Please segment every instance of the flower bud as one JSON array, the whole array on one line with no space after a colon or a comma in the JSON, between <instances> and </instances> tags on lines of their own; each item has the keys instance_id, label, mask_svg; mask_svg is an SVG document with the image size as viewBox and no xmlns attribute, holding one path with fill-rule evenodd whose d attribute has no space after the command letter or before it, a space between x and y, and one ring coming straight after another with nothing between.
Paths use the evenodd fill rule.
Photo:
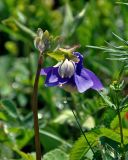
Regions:
<instances>
[{"instance_id":1,"label":"flower bud","mask_svg":"<svg viewBox=\"0 0 128 160\"><path fill-rule=\"evenodd\" d=\"M63 78L71 78L73 75L75 71L75 65L73 61L69 61L67 58L59 67L59 71L58 69L59 75Z\"/></svg>"},{"instance_id":2,"label":"flower bud","mask_svg":"<svg viewBox=\"0 0 128 160\"><path fill-rule=\"evenodd\" d=\"M37 33L37 38L38 36L41 40L42 39L44 34L42 29L40 28L38 28Z\"/></svg>"},{"instance_id":3,"label":"flower bud","mask_svg":"<svg viewBox=\"0 0 128 160\"><path fill-rule=\"evenodd\" d=\"M34 40L35 49L36 47L41 53L45 50L45 46L42 40L38 37L37 36Z\"/></svg>"}]
</instances>

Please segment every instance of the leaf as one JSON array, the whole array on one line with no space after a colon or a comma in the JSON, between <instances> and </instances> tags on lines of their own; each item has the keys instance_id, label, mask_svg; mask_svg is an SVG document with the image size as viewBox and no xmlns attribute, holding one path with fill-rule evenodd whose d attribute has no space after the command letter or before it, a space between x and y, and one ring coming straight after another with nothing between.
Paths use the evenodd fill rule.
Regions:
<instances>
[{"instance_id":1,"label":"leaf","mask_svg":"<svg viewBox=\"0 0 128 160\"><path fill-rule=\"evenodd\" d=\"M87 3L86 3L82 10L75 16L72 28L70 34L73 34L79 25L83 22L87 8L88 7Z\"/></svg>"},{"instance_id":2,"label":"leaf","mask_svg":"<svg viewBox=\"0 0 128 160\"><path fill-rule=\"evenodd\" d=\"M82 22L85 16L85 12L86 12L87 5L85 5L81 11L74 17L71 9L70 5L67 3L65 7L65 12L64 21L62 29L62 36L67 37L71 36L73 34L77 28Z\"/></svg>"},{"instance_id":3,"label":"leaf","mask_svg":"<svg viewBox=\"0 0 128 160\"><path fill-rule=\"evenodd\" d=\"M82 157L89 151L89 147L83 135L75 142L75 145L74 143L73 147L70 154L70 160L81 160ZM97 140L98 135L95 133L94 132L87 134L85 133L88 140L92 147L97 145L98 143L98 138Z\"/></svg>"},{"instance_id":4,"label":"leaf","mask_svg":"<svg viewBox=\"0 0 128 160\"><path fill-rule=\"evenodd\" d=\"M8 145L3 144L5 143L0 143L0 160L11 160L11 159L13 156L13 150L9 147L8 146ZM1 135L0 134L0 136L1 136Z\"/></svg>"},{"instance_id":5,"label":"leaf","mask_svg":"<svg viewBox=\"0 0 128 160\"><path fill-rule=\"evenodd\" d=\"M116 2L117 4L121 4L128 5L128 3L120 2Z\"/></svg>"},{"instance_id":6,"label":"leaf","mask_svg":"<svg viewBox=\"0 0 128 160\"><path fill-rule=\"evenodd\" d=\"M121 154L120 143L113 140L107 137L103 136L100 138L100 142L102 146L104 149L103 149L105 153L105 156L108 156L112 159L117 159L117 158L119 155L120 152Z\"/></svg>"},{"instance_id":7,"label":"leaf","mask_svg":"<svg viewBox=\"0 0 128 160\"><path fill-rule=\"evenodd\" d=\"M62 36L64 36L64 37L70 33L71 32L69 32L72 27L73 20L74 20L70 5L67 3L65 7L65 12L64 21L62 29Z\"/></svg>"},{"instance_id":8,"label":"leaf","mask_svg":"<svg viewBox=\"0 0 128 160\"><path fill-rule=\"evenodd\" d=\"M57 61L61 61L67 58L67 59L71 60L75 62L79 62L79 58L78 60L77 56L76 56L71 52L76 51L74 50L80 46L78 45L76 45L72 47L67 49L63 48L58 48L58 50L50 53L48 53L46 54L53 58L57 60Z\"/></svg>"},{"instance_id":9,"label":"leaf","mask_svg":"<svg viewBox=\"0 0 128 160\"><path fill-rule=\"evenodd\" d=\"M69 143L58 136L54 134L56 133L52 133L47 131L40 130L40 136L41 138L40 139L43 146L44 144L45 149L48 150L52 149L62 144L64 144L70 148L71 148L71 147L70 143Z\"/></svg>"},{"instance_id":10,"label":"leaf","mask_svg":"<svg viewBox=\"0 0 128 160\"><path fill-rule=\"evenodd\" d=\"M18 153L23 159L24 160L35 160L36 158L35 154L31 154L33 153L29 154L28 152L28 154L21 151L15 148L14 147L14 151Z\"/></svg>"},{"instance_id":11,"label":"leaf","mask_svg":"<svg viewBox=\"0 0 128 160\"><path fill-rule=\"evenodd\" d=\"M36 35L33 31L28 28L21 23L19 21L12 17L9 18L2 21L4 25L5 24L6 25L11 24L11 23L16 25L17 26L23 31L28 34L32 37L35 37Z\"/></svg>"},{"instance_id":12,"label":"leaf","mask_svg":"<svg viewBox=\"0 0 128 160\"><path fill-rule=\"evenodd\" d=\"M107 128L102 128L98 129L95 129L87 133L85 133L88 140L92 147L97 146L99 142L99 138L104 137L106 137L118 143L120 143L120 134L115 132L115 131L112 130ZM81 160L81 158L83 158L90 148L89 147L83 135L75 142L75 143L72 148L71 151L70 156L70 160ZM127 143L127 141L124 142Z\"/></svg>"},{"instance_id":13,"label":"leaf","mask_svg":"<svg viewBox=\"0 0 128 160\"><path fill-rule=\"evenodd\" d=\"M67 109L65 110L63 110L60 115L57 116L53 121L53 123L62 124L64 124L66 122L70 123L74 122L74 118L72 113L71 110Z\"/></svg>"},{"instance_id":14,"label":"leaf","mask_svg":"<svg viewBox=\"0 0 128 160\"><path fill-rule=\"evenodd\" d=\"M11 133L13 137L14 135L15 140L13 138L13 144L15 142L15 146L19 149L24 148L22 147L26 146L26 143L27 145L29 141L33 138L34 134L33 130L32 130L28 128L24 128L16 127L18 128L14 127L10 127L12 128L8 128L10 129L8 130L10 134Z\"/></svg>"},{"instance_id":15,"label":"leaf","mask_svg":"<svg viewBox=\"0 0 128 160\"><path fill-rule=\"evenodd\" d=\"M69 157L66 153L59 149L54 149L56 150L53 150L49 152L44 155L43 160L69 160Z\"/></svg>"},{"instance_id":16,"label":"leaf","mask_svg":"<svg viewBox=\"0 0 128 160\"><path fill-rule=\"evenodd\" d=\"M13 101L6 99L5 99L1 101L0 104L1 109L5 110L7 114L11 117L16 119L18 116L17 110L15 105Z\"/></svg>"},{"instance_id":17,"label":"leaf","mask_svg":"<svg viewBox=\"0 0 128 160\"><path fill-rule=\"evenodd\" d=\"M52 58L53 58L58 61L64 60L64 53L59 51L54 51L56 52L47 53L47 55L51 57Z\"/></svg>"},{"instance_id":18,"label":"leaf","mask_svg":"<svg viewBox=\"0 0 128 160\"><path fill-rule=\"evenodd\" d=\"M126 41L122 38L116 34L112 32L113 35L118 39L127 45L128 45L128 42Z\"/></svg>"},{"instance_id":19,"label":"leaf","mask_svg":"<svg viewBox=\"0 0 128 160\"><path fill-rule=\"evenodd\" d=\"M116 110L116 106L110 101L108 96L103 94L102 92L98 92L103 99L109 107L110 107Z\"/></svg>"},{"instance_id":20,"label":"leaf","mask_svg":"<svg viewBox=\"0 0 128 160\"><path fill-rule=\"evenodd\" d=\"M14 37L18 40L18 39L23 41L27 43L30 41L26 38L26 37L21 34L17 32L14 31L16 30L12 30L12 29L8 27L3 24L0 24L0 30L2 30L2 31L7 33L8 34Z\"/></svg>"}]
</instances>

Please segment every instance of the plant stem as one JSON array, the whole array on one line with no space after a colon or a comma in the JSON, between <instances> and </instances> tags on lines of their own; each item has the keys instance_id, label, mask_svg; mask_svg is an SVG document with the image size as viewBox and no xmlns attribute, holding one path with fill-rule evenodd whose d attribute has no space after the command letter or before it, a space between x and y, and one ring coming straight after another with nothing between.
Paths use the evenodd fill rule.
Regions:
<instances>
[{"instance_id":1,"label":"plant stem","mask_svg":"<svg viewBox=\"0 0 128 160\"><path fill-rule=\"evenodd\" d=\"M117 112L119 121L120 133L121 139L121 143L122 155L122 159L120 160L124 160L125 158L124 144L123 135L122 122L121 117L119 109Z\"/></svg>"},{"instance_id":2,"label":"plant stem","mask_svg":"<svg viewBox=\"0 0 128 160\"><path fill-rule=\"evenodd\" d=\"M120 130L121 144L122 155L121 160L125 160L125 151L124 146L123 133L122 121L121 117L121 113L119 99L119 92L117 91L116 90L115 95L116 103L115 101L117 108L118 109L116 109L118 117Z\"/></svg>"},{"instance_id":3,"label":"plant stem","mask_svg":"<svg viewBox=\"0 0 128 160\"><path fill-rule=\"evenodd\" d=\"M77 112L76 115L74 111L72 108L71 106L71 108L72 112L79 127L79 128L85 139L93 154L95 155L95 153L93 149L86 136L83 130L77 117L78 117L77 114L78 116Z\"/></svg>"},{"instance_id":4,"label":"plant stem","mask_svg":"<svg viewBox=\"0 0 128 160\"><path fill-rule=\"evenodd\" d=\"M41 160L41 149L39 135L39 131L38 116L38 100L37 96L38 92L38 85L40 74L42 62L43 58L41 52L38 59L37 71L36 72L36 76L35 78L33 91L32 98L32 107L34 119L34 127L35 139L36 155L36 160Z\"/></svg>"}]
</instances>

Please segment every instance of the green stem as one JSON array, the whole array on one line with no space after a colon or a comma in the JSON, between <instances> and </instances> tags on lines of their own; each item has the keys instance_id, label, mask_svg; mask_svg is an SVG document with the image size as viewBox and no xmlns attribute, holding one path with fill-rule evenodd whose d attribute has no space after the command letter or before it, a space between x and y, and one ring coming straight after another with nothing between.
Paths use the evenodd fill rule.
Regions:
<instances>
[{"instance_id":1,"label":"green stem","mask_svg":"<svg viewBox=\"0 0 128 160\"><path fill-rule=\"evenodd\" d=\"M121 112L119 107L120 105L119 101L118 97L119 99L119 94L117 90L115 93L115 95L116 103L115 101L117 108L117 112L119 123L120 133L121 141L121 145L122 155L121 160L125 160L125 152L124 145L123 132L122 121L121 116Z\"/></svg>"},{"instance_id":2,"label":"green stem","mask_svg":"<svg viewBox=\"0 0 128 160\"><path fill-rule=\"evenodd\" d=\"M34 125L35 139L36 155L36 160L41 160L41 149L39 135L39 131L38 116L38 100L37 96L38 92L38 85L40 74L42 62L43 57L42 59L42 54L40 53L38 61L37 71L36 72L36 76L35 78L33 91L32 98L32 107L34 119Z\"/></svg>"},{"instance_id":3,"label":"green stem","mask_svg":"<svg viewBox=\"0 0 128 160\"><path fill-rule=\"evenodd\" d=\"M125 160L125 153L124 146L123 133L122 123L120 111L119 110L117 111L119 122L120 131L121 141L121 146L122 152L122 156L121 160Z\"/></svg>"},{"instance_id":4,"label":"green stem","mask_svg":"<svg viewBox=\"0 0 128 160\"><path fill-rule=\"evenodd\" d=\"M73 111L72 106L71 108L72 112L79 127L79 128L85 139L93 154L95 155L95 153L93 149L86 136L83 130L77 117L78 117L78 114L75 114L74 109Z\"/></svg>"}]
</instances>

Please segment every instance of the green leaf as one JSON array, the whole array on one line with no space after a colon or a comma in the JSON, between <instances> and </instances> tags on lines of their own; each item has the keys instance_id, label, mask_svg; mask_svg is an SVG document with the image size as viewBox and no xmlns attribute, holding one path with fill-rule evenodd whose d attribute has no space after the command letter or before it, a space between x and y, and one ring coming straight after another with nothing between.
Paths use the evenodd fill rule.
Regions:
<instances>
[{"instance_id":1,"label":"green leaf","mask_svg":"<svg viewBox=\"0 0 128 160\"><path fill-rule=\"evenodd\" d=\"M11 159L13 156L13 150L12 149L8 147L8 145L3 144L5 143L0 143L0 160L11 160ZM0 134L0 136L1 136L1 135Z\"/></svg>"},{"instance_id":2,"label":"green leaf","mask_svg":"<svg viewBox=\"0 0 128 160\"><path fill-rule=\"evenodd\" d=\"M116 106L111 102L109 97L107 95L103 95L105 94L101 92L98 92L103 99L109 107L110 107L116 110Z\"/></svg>"},{"instance_id":3,"label":"green leaf","mask_svg":"<svg viewBox=\"0 0 128 160\"><path fill-rule=\"evenodd\" d=\"M53 150L49 152L44 155L43 160L69 160L69 157L66 153L59 149L54 149L56 150Z\"/></svg>"},{"instance_id":4,"label":"green leaf","mask_svg":"<svg viewBox=\"0 0 128 160\"><path fill-rule=\"evenodd\" d=\"M18 116L17 110L15 105L13 101L6 99L5 99L1 101L0 104L1 110L2 108L5 112L6 111L7 114L11 117L16 119Z\"/></svg>"},{"instance_id":5,"label":"green leaf","mask_svg":"<svg viewBox=\"0 0 128 160\"><path fill-rule=\"evenodd\" d=\"M73 55L72 52L76 50L75 49L79 47L78 45L77 45L73 47L68 49L60 48L56 51L54 52L48 53L46 54L53 58L57 60L58 61L64 60L66 58L75 62L79 62L79 58L78 60L77 56Z\"/></svg>"},{"instance_id":6,"label":"green leaf","mask_svg":"<svg viewBox=\"0 0 128 160\"><path fill-rule=\"evenodd\" d=\"M114 33L112 33L115 37L127 45L128 45L128 42L126 41L122 38L121 37Z\"/></svg>"},{"instance_id":7,"label":"green leaf","mask_svg":"<svg viewBox=\"0 0 128 160\"><path fill-rule=\"evenodd\" d=\"M107 156L108 157L110 157L108 158L115 160L113 159L118 159L119 155L120 152L121 154L120 143L113 140L107 137L103 136L100 138L100 142L102 146L104 149L101 151L105 152L102 154L105 154L105 158Z\"/></svg>"},{"instance_id":8,"label":"green leaf","mask_svg":"<svg viewBox=\"0 0 128 160\"><path fill-rule=\"evenodd\" d=\"M58 61L64 60L64 53L63 53L59 51L54 51L56 52L47 53L47 55L54 59Z\"/></svg>"},{"instance_id":9,"label":"green leaf","mask_svg":"<svg viewBox=\"0 0 128 160\"><path fill-rule=\"evenodd\" d=\"M21 23L19 21L12 17L11 17L7 19L2 21L4 23L2 24L8 25L13 24L14 26L14 24L18 27L23 31L28 34L32 37L35 37L36 35L33 31L28 28Z\"/></svg>"},{"instance_id":10,"label":"green leaf","mask_svg":"<svg viewBox=\"0 0 128 160\"><path fill-rule=\"evenodd\" d=\"M28 144L29 141L33 138L34 134L33 130L32 130L28 128L24 128L16 127L18 128L14 127L10 127L12 128L8 128L10 129L8 130L10 134L11 133L13 137L14 135L13 143L15 143L15 146L20 149L24 147L27 143Z\"/></svg>"},{"instance_id":11,"label":"green leaf","mask_svg":"<svg viewBox=\"0 0 128 160\"><path fill-rule=\"evenodd\" d=\"M69 31L71 31L72 25L72 24L74 20L71 8L69 4L67 3L65 7L65 11L64 22L62 26L63 26L62 29L62 36L64 36L64 37L70 33Z\"/></svg>"},{"instance_id":12,"label":"green leaf","mask_svg":"<svg viewBox=\"0 0 128 160\"><path fill-rule=\"evenodd\" d=\"M73 122L74 122L74 118L72 113L71 110L67 109L66 109L62 111L61 114L56 117L53 121L53 123L62 124L64 124L66 122L70 123L69 124Z\"/></svg>"},{"instance_id":13,"label":"green leaf","mask_svg":"<svg viewBox=\"0 0 128 160\"><path fill-rule=\"evenodd\" d=\"M83 135L75 142L75 145L74 143L73 147L70 154L70 160L81 160L82 157L89 151L89 147ZM94 132L87 134L85 133L88 140L92 147L97 145L98 143L98 138L97 140L98 135L95 133Z\"/></svg>"},{"instance_id":14,"label":"green leaf","mask_svg":"<svg viewBox=\"0 0 128 160\"><path fill-rule=\"evenodd\" d=\"M116 2L117 4L121 4L128 5L128 3L120 2Z\"/></svg>"},{"instance_id":15,"label":"green leaf","mask_svg":"<svg viewBox=\"0 0 128 160\"><path fill-rule=\"evenodd\" d=\"M34 153L32 154L33 153L29 154L28 152L28 154L23 152L19 150L14 148L14 151L18 153L23 159L24 160L35 160L36 158L35 154Z\"/></svg>"},{"instance_id":16,"label":"green leaf","mask_svg":"<svg viewBox=\"0 0 128 160\"><path fill-rule=\"evenodd\" d=\"M87 7L87 3L80 12L75 16L73 16L72 10L69 4L67 3L65 7L65 12L64 21L62 29L62 36L66 37L66 36L68 37L72 35L80 24L83 22L85 15L85 14Z\"/></svg>"},{"instance_id":17,"label":"green leaf","mask_svg":"<svg viewBox=\"0 0 128 160\"><path fill-rule=\"evenodd\" d=\"M102 128L98 129L95 129L87 133L85 133L88 140L92 147L97 146L99 142L99 138L104 137L106 137L118 143L120 143L120 134L115 132L115 131L112 130L107 128ZM83 158L90 148L89 147L83 135L75 142L75 143L72 148L70 155L70 160L81 160L81 158ZM126 142L127 144L128 140L125 140L125 144Z\"/></svg>"},{"instance_id":18,"label":"green leaf","mask_svg":"<svg viewBox=\"0 0 128 160\"><path fill-rule=\"evenodd\" d=\"M48 150L52 149L62 144L64 144L70 148L71 148L71 147L70 143L69 143L58 136L54 134L56 133L47 132L49 131L40 130L40 136L41 138L40 139L43 146L44 144L45 149Z\"/></svg>"}]
</instances>

